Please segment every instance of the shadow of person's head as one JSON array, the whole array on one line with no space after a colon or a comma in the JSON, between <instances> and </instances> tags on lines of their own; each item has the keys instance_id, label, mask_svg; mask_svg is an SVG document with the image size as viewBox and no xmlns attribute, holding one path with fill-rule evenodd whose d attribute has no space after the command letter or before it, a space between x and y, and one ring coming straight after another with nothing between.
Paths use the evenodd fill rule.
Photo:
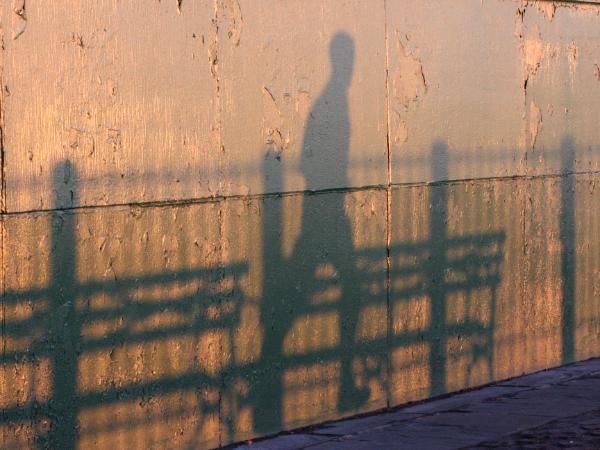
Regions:
<instances>
[{"instance_id":1,"label":"shadow of person's head","mask_svg":"<svg viewBox=\"0 0 600 450\"><path fill-rule=\"evenodd\" d=\"M332 68L332 81L347 88L350 84L353 75L354 57L355 50L354 46L354 42L351 36L344 32L338 32L333 38L330 44L330 57Z\"/></svg>"}]
</instances>

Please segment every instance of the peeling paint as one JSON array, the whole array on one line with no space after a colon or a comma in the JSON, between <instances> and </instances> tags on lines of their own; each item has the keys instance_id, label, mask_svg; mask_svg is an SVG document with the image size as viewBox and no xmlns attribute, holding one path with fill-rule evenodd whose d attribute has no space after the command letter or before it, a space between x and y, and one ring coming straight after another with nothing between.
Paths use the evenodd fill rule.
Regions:
<instances>
[{"instance_id":1,"label":"peeling paint","mask_svg":"<svg viewBox=\"0 0 600 450\"><path fill-rule=\"evenodd\" d=\"M598 3L597 5L597 0L587 0L596 3L588 3L584 1L578 0L565 0L561 1L553 0L543 0L546 1L551 1L555 4L556 8L569 9L579 11L590 12L600 16L600 8Z\"/></svg>"},{"instance_id":2,"label":"peeling paint","mask_svg":"<svg viewBox=\"0 0 600 450\"><path fill-rule=\"evenodd\" d=\"M530 120L530 130L531 148L534 149L535 145L541 126L542 122L542 113L539 107L535 103L534 101L531 101L530 106L530 114L529 118Z\"/></svg>"},{"instance_id":3,"label":"peeling paint","mask_svg":"<svg viewBox=\"0 0 600 450\"><path fill-rule=\"evenodd\" d=\"M214 0L213 7L212 31L213 35L211 42L207 50L210 64L210 68L214 86L214 101L213 105L214 119L212 130L213 139L219 150L224 151L222 131L222 123L221 86L219 64L219 43L220 0ZM219 181L219 191L222 187L222 181Z\"/></svg>"},{"instance_id":4,"label":"peeling paint","mask_svg":"<svg viewBox=\"0 0 600 450\"><path fill-rule=\"evenodd\" d=\"M263 125L264 145L267 150L266 157L273 157L279 161L283 152L290 140L288 135L284 140L282 132L282 115L274 96L269 88L263 86Z\"/></svg>"},{"instance_id":5,"label":"peeling paint","mask_svg":"<svg viewBox=\"0 0 600 450\"><path fill-rule=\"evenodd\" d=\"M523 9L523 13L518 15L521 20L517 22L517 31L518 41L522 56L523 76L523 84L525 91L528 84L537 74L544 60L549 65L551 61L556 59L561 53L559 45L545 42L542 38L539 28L536 26L529 32L523 28L522 20L525 11Z\"/></svg>"},{"instance_id":6,"label":"peeling paint","mask_svg":"<svg viewBox=\"0 0 600 450\"><path fill-rule=\"evenodd\" d=\"M555 15L556 9L556 4L553 2L549 2L543 1L545 2L539 2L537 3L537 7L539 11L545 13L547 17L550 21L552 21Z\"/></svg>"},{"instance_id":7,"label":"peeling paint","mask_svg":"<svg viewBox=\"0 0 600 450\"><path fill-rule=\"evenodd\" d=\"M576 43L573 41L569 44L568 49L568 58L571 76L574 76L576 72L578 63L578 49Z\"/></svg>"},{"instance_id":8,"label":"peeling paint","mask_svg":"<svg viewBox=\"0 0 600 450\"><path fill-rule=\"evenodd\" d=\"M222 0L222 7L224 20L227 25L227 36L232 41L235 46L239 46L241 38L243 23L242 11L238 0Z\"/></svg>"},{"instance_id":9,"label":"peeling paint","mask_svg":"<svg viewBox=\"0 0 600 450\"><path fill-rule=\"evenodd\" d=\"M600 81L600 66L598 64L594 64L594 75L597 80Z\"/></svg>"},{"instance_id":10,"label":"peeling paint","mask_svg":"<svg viewBox=\"0 0 600 450\"><path fill-rule=\"evenodd\" d=\"M27 25L26 0L13 0L13 11L15 15L19 17L19 22L13 36L13 40L17 39L25 32Z\"/></svg>"},{"instance_id":11,"label":"peeling paint","mask_svg":"<svg viewBox=\"0 0 600 450\"><path fill-rule=\"evenodd\" d=\"M523 47L524 57L524 62L526 66L528 76L535 76L540 65L544 52L544 44L538 39L526 39L524 43L524 49Z\"/></svg>"},{"instance_id":12,"label":"peeling paint","mask_svg":"<svg viewBox=\"0 0 600 450\"><path fill-rule=\"evenodd\" d=\"M394 131L393 139L393 143L398 147L403 145L408 139L408 127L405 121L401 120L400 115L397 111L395 113L397 117L397 125Z\"/></svg>"},{"instance_id":13,"label":"peeling paint","mask_svg":"<svg viewBox=\"0 0 600 450\"><path fill-rule=\"evenodd\" d=\"M398 65L399 69L393 80L394 95L397 99L407 109L410 103L415 101L427 91L427 86L421 63L418 58L407 52L401 41L398 30L396 30L397 40L397 46L399 57Z\"/></svg>"}]
</instances>

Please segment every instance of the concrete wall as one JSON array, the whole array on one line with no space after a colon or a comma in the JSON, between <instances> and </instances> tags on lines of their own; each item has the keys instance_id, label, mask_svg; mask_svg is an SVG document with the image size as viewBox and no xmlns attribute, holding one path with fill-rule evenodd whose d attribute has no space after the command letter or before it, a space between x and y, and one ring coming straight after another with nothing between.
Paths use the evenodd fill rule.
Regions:
<instances>
[{"instance_id":1,"label":"concrete wall","mask_svg":"<svg viewBox=\"0 0 600 450\"><path fill-rule=\"evenodd\" d=\"M600 176L600 4L496 0L237 0L69 1L9 0L2 2L1 103L2 141L0 439L1 448L198 448L211 447L454 391L600 354Z\"/></svg>"}]
</instances>

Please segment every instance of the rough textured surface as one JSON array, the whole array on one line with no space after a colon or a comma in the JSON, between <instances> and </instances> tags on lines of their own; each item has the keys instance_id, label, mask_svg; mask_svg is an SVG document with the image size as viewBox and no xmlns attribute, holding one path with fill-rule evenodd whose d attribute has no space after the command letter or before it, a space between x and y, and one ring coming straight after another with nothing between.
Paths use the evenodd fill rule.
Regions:
<instances>
[{"instance_id":1,"label":"rough textured surface","mask_svg":"<svg viewBox=\"0 0 600 450\"><path fill-rule=\"evenodd\" d=\"M153 1L140 11L137 5L105 0L91 6L67 1L26 3L26 31L20 29L23 21L9 1L3 3L6 26L3 75L4 85L5 137L8 211L21 211L88 205L110 205L142 201L177 200L227 194L260 194L268 190L261 172L265 158L277 159L285 169L285 190L316 189L385 184L387 162L385 140L385 49L383 1L346 1L341 9L337 0L299 2L289 5L271 0L205 0L182 3L178 12L174 1ZM76 204L68 195L60 199L52 196L53 166L68 158L77 167L79 196ZM328 133L304 134L309 115L318 124L327 124ZM334 176L330 166L347 159L347 171ZM352 37L333 46L332 38L340 30ZM315 166L311 180L302 176L302 164ZM331 75L333 70L349 72L347 81ZM329 147L328 157L319 156L318 148Z\"/></svg>"},{"instance_id":2,"label":"rough textured surface","mask_svg":"<svg viewBox=\"0 0 600 450\"><path fill-rule=\"evenodd\" d=\"M240 0L239 5L243 14L243 29L236 45L222 45L218 69L221 86L224 193L231 194L278 192L263 179L261 163L266 159L281 162L284 191L289 191L355 187L386 184L387 178L385 95L385 67L384 2L356 0L315 0L284 2L269 0ZM220 42L228 40L223 34ZM267 169L266 177L272 176Z\"/></svg>"},{"instance_id":3,"label":"rough textured surface","mask_svg":"<svg viewBox=\"0 0 600 450\"><path fill-rule=\"evenodd\" d=\"M299 1L253 0L151 1L144 7L108 0L88 4L15 0L1 3L1 270L0 448L193 448L214 447L470 387L600 354L600 271L598 146L600 7L587 3L480 0L411 1L355 0Z\"/></svg>"},{"instance_id":4,"label":"rough textured surface","mask_svg":"<svg viewBox=\"0 0 600 450\"><path fill-rule=\"evenodd\" d=\"M390 83L402 83L419 64L426 88L419 84L413 86L409 103L393 84L389 87L390 136L407 134L405 138L392 138L391 143L392 182L399 183L514 175L523 173L523 150L519 146L523 98L519 47L514 35L515 17L520 2L462 0L457 3L451 0L431 1L410 0L399 2L388 2L387 15L387 31ZM430 161L428 152L437 139L448 144L447 160ZM445 167L442 173L436 173L438 163ZM407 55L412 62L406 65Z\"/></svg>"},{"instance_id":5,"label":"rough textured surface","mask_svg":"<svg viewBox=\"0 0 600 450\"><path fill-rule=\"evenodd\" d=\"M15 37L22 19L14 13L12 1L3 2L4 44L3 91L5 163L8 211L16 211L207 196L218 191L220 163L218 148L212 132L217 120L208 52L210 44L212 1L188 2L185 13L178 14L174 2L152 1L145 7L108 0L87 4L63 0L50 3L31 1L25 4L26 29ZM78 187L79 195L76 204L68 195L58 198L52 192L56 174L52 168L68 158L77 169L77 177L68 173L63 175Z\"/></svg>"}]
</instances>

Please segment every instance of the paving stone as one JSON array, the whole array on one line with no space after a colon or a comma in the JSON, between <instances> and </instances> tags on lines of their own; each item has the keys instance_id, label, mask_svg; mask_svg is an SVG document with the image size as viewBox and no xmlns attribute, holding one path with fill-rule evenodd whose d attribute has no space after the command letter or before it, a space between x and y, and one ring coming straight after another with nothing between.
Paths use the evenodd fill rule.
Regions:
<instances>
[{"instance_id":1,"label":"paving stone","mask_svg":"<svg viewBox=\"0 0 600 450\"><path fill-rule=\"evenodd\" d=\"M303 448L324 442L330 439L329 437L321 436L310 434L285 434L261 441L240 445L233 448L236 450L294 450Z\"/></svg>"},{"instance_id":2,"label":"paving stone","mask_svg":"<svg viewBox=\"0 0 600 450\"><path fill-rule=\"evenodd\" d=\"M520 392L522 388L507 386L490 386L485 388L462 393L445 398L431 401L419 404L402 409L403 412L410 413L429 413L438 411L459 409L467 405L485 400L486 399Z\"/></svg>"},{"instance_id":3,"label":"paving stone","mask_svg":"<svg viewBox=\"0 0 600 450\"><path fill-rule=\"evenodd\" d=\"M579 363L554 369L546 370L526 375L503 382L497 384L497 386L532 387L538 387L551 385L559 382L579 377L583 375L596 373L600 371L600 359L595 359Z\"/></svg>"},{"instance_id":4,"label":"paving stone","mask_svg":"<svg viewBox=\"0 0 600 450\"><path fill-rule=\"evenodd\" d=\"M418 419L417 422L430 425L437 425L443 427L456 427L468 433L474 433L500 437L513 432L539 426L552 421L552 417L527 414L520 414L516 411L512 410L501 414L494 412L479 413L467 412L451 412L438 414L425 417Z\"/></svg>"},{"instance_id":5,"label":"paving stone","mask_svg":"<svg viewBox=\"0 0 600 450\"><path fill-rule=\"evenodd\" d=\"M313 431L314 434L332 435L338 435L342 436L352 434L356 434L373 429L378 429L389 426L394 423L407 421L422 416L419 414L411 414L403 412L391 412L376 415L340 421L327 424Z\"/></svg>"},{"instance_id":6,"label":"paving stone","mask_svg":"<svg viewBox=\"0 0 600 450\"><path fill-rule=\"evenodd\" d=\"M542 426L506 436L497 440L487 440L467 449L480 449L484 448L491 449L521 449L525 450L532 449L561 449L565 448L574 449L589 449L600 448L600 409L588 412L582 415L574 416L561 420L556 420Z\"/></svg>"},{"instance_id":7,"label":"paving stone","mask_svg":"<svg viewBox=\"0 0 600 450\"><path fill-rule=\"evenodd\" d=\"M417 449L440 450L452 449L475 444L483 440L484 436L464 432L457 427L449 427L418 425L413 424L400 430L387 428L383 431L376 430L355 436L349 436L312 447L310 448L319 450L332 449L349 449L353 450L372 449Z\"/></svg>"}]
</instances>

